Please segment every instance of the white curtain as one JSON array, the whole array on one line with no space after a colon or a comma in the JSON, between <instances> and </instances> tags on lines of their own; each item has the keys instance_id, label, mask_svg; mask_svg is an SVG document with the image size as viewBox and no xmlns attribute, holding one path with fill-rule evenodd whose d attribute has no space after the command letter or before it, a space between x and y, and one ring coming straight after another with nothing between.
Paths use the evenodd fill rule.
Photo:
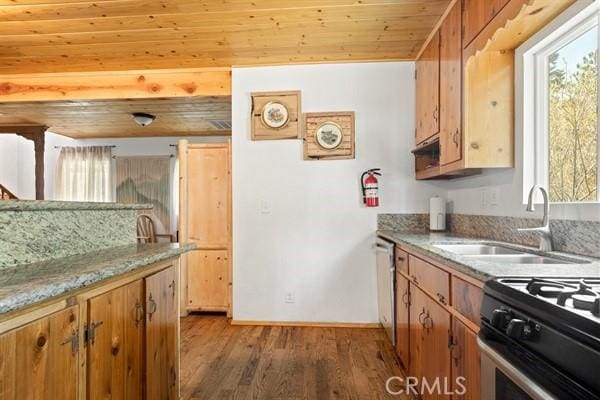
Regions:
<instances>
[{"instance_id":1,"label":"white curtain","mask_svg":"<svg viewBox=\"0 0 600 400\"><path fill-rule=\"evenodd\" d=\"M111 146L94 146L90 147L62 147L55 172L55 186L54 191L56 200L69 201L110 202L114 201L114 194L112 152Z\"/></svg>"}]
</instances>

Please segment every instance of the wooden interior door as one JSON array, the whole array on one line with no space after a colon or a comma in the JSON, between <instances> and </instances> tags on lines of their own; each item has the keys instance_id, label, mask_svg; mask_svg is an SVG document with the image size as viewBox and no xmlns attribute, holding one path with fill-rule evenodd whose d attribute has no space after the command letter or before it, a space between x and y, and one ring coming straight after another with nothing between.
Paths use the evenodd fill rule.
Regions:
<instances>
[{"instance_id":1,"label":"wooden interior door","mask_svg":"<svg viewBox=\"0 0 600 400\"><path fill-rule=\"evenodd\" d=\"M118 288L89 300L88 339L88 382L87 387L89 400L101 400L109 398L115 400L141 400L143 396L143 365L144 315L143 304L144 300L143 281L139 280L123 287Z\"/></svg>"},{"instance_id":2,"label":"wooden interior door","mask_svg":"<svg viewBox=\"0 0 600 400\"><path fill-rule=\"evenodd\" d=\"M477 334L472 331L468 328L457 318L453 318L452 323L453 324L452 335L453 342L451 347L452 365L451 364L452 372L453 394L453 399L470 400L479 400L481 396L480 375L480 352L477 343ZM461 381L467 393L461 394L463 388L457 384L457 378L464 377L464 381Z\"/></svg>"},{"instance_id":3,"label":"wooden interior door","mask_svg":"<svg viewBox=\"0 0 600 400\"><path fill-rule=\"evenodd\" d=\"M79 325L79 307L75 306L46 317L4 334L0 336L0 399L5 400L21 400L25 399L48 400L75 400L77 395L78 357L79 338L77 334Z\"/></svg>"},{"instance_id":4,"label":"wooden interior door","mask_svg":"<svg viewBox=\"0 0 600 400\"><path fill-rule=\"evenodd\" d=\"M179 398L179 324L178 301L178 282L177 271L175 267L171 267L149 277L145 278L146 302L146 400L175 400Z\"/></svg>"},{"instance_id":5,"label":"wooden interior door","mask_svg":"<svg viewBox=\"0 0 600 400\"><path fill-rule=\"evenodd\" d=\"M461 25L462 21L461 2L457 1L440 27L441 36L440 55L440 164L444 165L461 160L462 156L462 51Z\"/></svg>"},{"instance_id":6,"label":"wooden interior door","mask_svg":"<svg viewBox=\"0 0 600 400\"><path fill-rule=\"evenodd\" d=\"M439 111L440 99L439 95L440 85L440 36L438 31L431 40L420 57L416 62L416 145L439 133Z\"/></svg>"},{"instance_id":7,"label":"wooden interior door","mask_svg":"<svg viewBox=\"0 0 600 400\"><path fill-rule=\"evenodd\" d=\"M410 363L409 356L410 358L410 302L409 281L402 275L397 272L396 277L397 286L396 293L396 350L401 366L404 371L408 371Z\"/></svg>"},{"instance_id":8,"label":"wooden interior door","mask_svg":"<svg viewBox=\"0 0 600 400\"><path fill-rule=\"evenodd\" d=\"M463 0L464 4L464 33L463 46L467 47L486 26L510 0Z\"/></svg>"},{"instance_id":9,"label":"wooden interior door","mask_svg":"<svg viewBox=\"0 0 600 400\"><path fill-rule=\"evenodd\" d=\"M201 248L208 249L223 249L229 247L230 229L229 225L230 179L229 156L229 143L222 144L196 145L188 146L187 162L188 166L187 189L187 198L188 238Z\"/></svg>"},{"instance_id":10,"label":"wooden interior door","mask_svg":"<svg viewBox=\"0 0 600 400\"><path fill-rule=\"evenodd\" d=\"M188 253L188 301L190 307L198 310L215 311L226 311L229 307L229 284L230 280L229 265L229 252L226 250L198 250Z\"/></svg>"}]
</instances>

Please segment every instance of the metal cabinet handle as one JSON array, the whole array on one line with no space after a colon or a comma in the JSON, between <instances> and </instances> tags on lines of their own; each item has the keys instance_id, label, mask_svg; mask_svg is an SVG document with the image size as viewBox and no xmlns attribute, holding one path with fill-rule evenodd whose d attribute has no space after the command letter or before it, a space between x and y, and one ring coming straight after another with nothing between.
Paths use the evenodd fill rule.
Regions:
<instances>
[{"instance_id":1,"label":"metal cabinet handle","mask_svg":"<svg viewBox=\"0 0 600 400\"><path fill-rule=\"evenodd\" d=\"M428 331L433 328L433 324L434 324L433 320L430 316L428 312L426 316L424 319L423 323L423 327Z\"/></svg>"},{"instance_id":2,"label":"metal cabinet handle","mask_svg":"<svg viewBox=\"0 0 600 400\"><path fill-rule=\"evenodd\" d=\"M153 298L152 293L150 293L148 303L148 315L150 322L152 319L153 314L157 311L157 304Z\"/></svg>"},{"instance_id":3,"label":"metal cabinet handle","mask_svg":"<svg viewBox=\"0 0 600 400\"><path fill-rule=\"evenodd\" d=\"M450 351L451 357L454 361L456 367L458 367L459 366L459 362L462 356L460 347L456 342L454 338L452 338L452 342L450 346Z\"/></svg>"},{"instance_id":4,"label":"metal cabinet handle","mask_svg":"<svg viewBox=\"0 0 600 400\"><path fill-rule=\"evenodd\" d=\"M61 343L62 346L69 344L71 345L72 353L73 357L74 356L78 353L79 347L79 335L78 331L74 330L73 329L71 336L66 339L62 342ZM43 347L43 346L46 342L44 336L44 339L43 344L39 347ZM38 346L39 346L41 342L39 338L38 341Z\"/></svg>"},{"instance_id":5,"label":"metal cabinet handle","mask_svg":"<svg viewBox=\"0 0 600 400\"><path fill-rule=\"evenodd\" d=\"M173 299L175 296L176 289L176 285L175 280L172 280L171 284L169 286L170 290L171 288L172 294Z\"/></svg>"},{"instance_id":6,"label":"metal cabinet handle","mask_svg":"<svg viewBox=\"0 0 600 400\"><path fill-rule=\"evenodd\" d=\"M402 297L402 301L406 308L408 308L410 305L410 294L408 290L409 289L406 289Z\"/></svg>"},{"instance_id":7,"label":"metal cabinet handle","mask_svg":"<svg viewBox=\"0 0 600 400\"><path fill-rule=\"evenodd\" d=\"M419 323L422 325L424 324L423 317L426 317L427 315L427 313L424 307L422 311L419 315L418 318Z\"/></svg>"},{"instance_id":8,"label":"metal cabinet handle","mask_svg":"<svg viewBox=\"0 0 600 400\"><path fill-rule=\"evenodd\" d=\"M452 139L455 145L458 146L459 144L459 130L458 127L456 131L453 135L453 137Z\"/></svg>"},{"instance_id":9,"label":"metal cabinet handle","mask_svg":"<svg viewBox=\"0 0 600 400\"><path fill-rule=\"evenodd\" d=\"M139 300L136 300L135 309L135 325L138 326L144 319L144 310L142 305Z\"/></svg>"}]
</instances>

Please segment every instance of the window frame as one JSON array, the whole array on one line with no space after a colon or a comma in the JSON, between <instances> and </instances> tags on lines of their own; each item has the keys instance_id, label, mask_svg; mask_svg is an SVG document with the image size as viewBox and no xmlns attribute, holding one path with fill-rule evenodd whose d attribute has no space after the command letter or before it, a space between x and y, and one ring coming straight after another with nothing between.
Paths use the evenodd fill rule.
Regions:
<instances>
[{"instance_id":1,"label":"window frame","mask_svg":"<svg viewBox=\"0 0 600 400\"><path fill-rule=\"evenodd\" d=\"M600 48L600 3L590 0L577 2L516 50L516 62L517 80L516 84L517 100L517 117L521 117L519 122L522 136L523 152L523 203L526 203L530 188L537 183L549 189L549 136L548 117L549 113L548 94L548 57L553 53L576 39L595 26L598 26L598 43ZM585 205L597 205L600 211L600 190L596 190L596 201L566 202L554 202L550 204L574 207ZM597 179L598 188L600 189L600 140L598 140ZM600 118L598 118L598 127L596 131L600 132ZM540 196L535 202L541 202Z\"/></svg>"}]
</instances>

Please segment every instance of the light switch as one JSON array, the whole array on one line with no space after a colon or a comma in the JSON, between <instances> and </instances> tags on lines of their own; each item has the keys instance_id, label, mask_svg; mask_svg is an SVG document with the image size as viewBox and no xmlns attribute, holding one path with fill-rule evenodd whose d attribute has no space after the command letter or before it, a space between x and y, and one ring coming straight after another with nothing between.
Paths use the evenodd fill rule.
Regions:
<instances>
[{"instance_id":1,"label":"light switch","mask_svg":"<svg viewBox=\"0 0 600 400\"><path fill-rule=\"evenodd\" d=\"M271 214L272 208L271 204L269 201L265 200L261 200L260 205L260 213L263 214Z\"/></svg>"}]
</instances>

